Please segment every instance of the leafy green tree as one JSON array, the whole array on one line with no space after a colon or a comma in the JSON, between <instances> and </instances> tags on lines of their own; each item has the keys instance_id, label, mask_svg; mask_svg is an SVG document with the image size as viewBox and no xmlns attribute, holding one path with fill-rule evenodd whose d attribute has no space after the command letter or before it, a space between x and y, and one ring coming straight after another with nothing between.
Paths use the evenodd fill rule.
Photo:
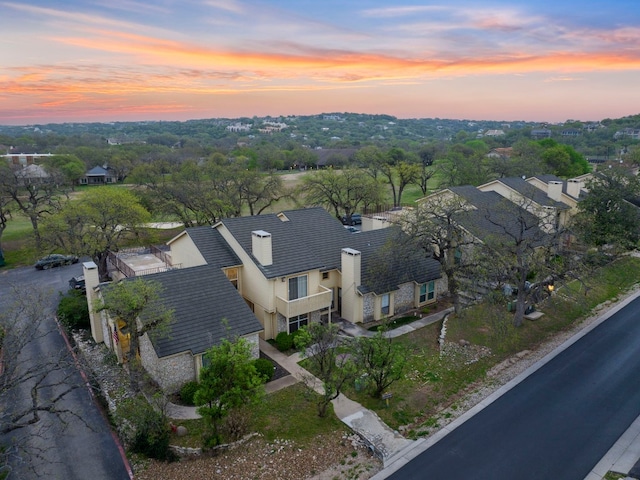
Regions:
<instances>
[{"instance_id":1,"label":"leafy green tree","mask_svg":"<svg viewBox=\"0 0 640 480\"><path fill-rule=\"evenodd\" d=\"M635 247L640 239L640 217L638 211L638 207L629 201L635 201L640 193L640 183L637 176L633 175L622 169L604 169L585 184L588 191L587 196L578 203L578 212L574 219L575 229L587 244L601 247L608 244L618 246L624 249L631 249Z\"/></svg>"},{"instance_id":2,"label":"leafy green tree","mask_svg":"<svg viewBox=\"0 0 640 480\"><path fill-rule=\"evenodd\" d=\"M5 263L4 255L2 245L2 237L7 225L10 214L11 197L5 193L0 189L0 266L3 266Z\"/></svg>"},{"instance_id":3,"label":"leafy green tree","mask_svg":"<svg viewBox=\"0 0 640 480\"><path fill-rule=\"evenodd\" d=\"M315 322L299 329L295 338L295 344L297 348L304 351L311 366L311 370L322 383L319 393L320 397L317 404L318 413L319 417L325 417L328 411L329 403L338 397L347 383L353 381L358 373L358 366L349 353L339 353L338 347L340 343L339 336L339 327L334 324L323 324ZM314 379L310 377L308 386L317 390Z\"/></svg>"},{"instance_id":4,"label":"leafy green tree","mask_svg":"<svg viewBox=\"0 0 640 480\"><path fill-rule=\"evenodd\" d=\"M433 165L438 156L441 155L444 149L442 145L438 143L433 142L426 145L422 146L418 152L420 172L416 182L420 188L423 195L426 195L428 191L428 181L434 176L436 171Z\"/></svg>"},{"instance_id":5,"label":"leafy green tree","mask_svg":"<svg viewBox=\"0 0 640 480\"><path fill-rule=\"evenodd\" d=\"M141 395L131 398L127 398L117 406L116 415L117 420L124 420L121 430L122 430L132 452L139 453L148 457L160 460L175 460L176 456L170 448L170 427L169 420L161 409L155 408Z\"/></svg>"},{"instance_id":6,"label":"leafy green tree","mask_svg":"<svg viewBox=\"0 0 640 480\"><path fill-rule=\"evenodd\" d=\"M65 185L61 173L56 169L52 168L46 169L38 165L31 165L26 168L11 166L2 160L0 164L0 197L10 199L14 206L26 216L30 221L33 229L36 246L39 251L42 247L42 237L40 229L40 224L43 219L59 210L61 206L61 199L68 193L68 189Z\"/></svg>"},{"instance_id":7,"label":"leafy green tree","mask_svg":"<svg viewBox=\"0 0 640 480\"><path fill-rule=\"evenodd\" d=\"M86 170L85 164L81 159L74 155L57 155L50 157L47 163L49 166L57 169L61 172L65 180L71 187L73 189L81 177L85 174Z\"/></svg>"},{"instance_id":8,"label":"leafy green tree","mask_svg":"<svg viewBox=\"0 0 640 480\"><path fill-rule=\"evenodd\" d=\"M88 305L86 295L80 290L72 289L63 295L61 294L57 310L57 317L68 329L88 328L90 325L90 319Z\"/></svg>"},{"instance_id":9,"label":"leafy green tree","mask_svg":"<svg viewBox=\"0 0 640 480\"><path fill-rule=\"evenodd\" d=\"M140 204L136 196L126 189L115 187L100 187L76 200L67 202L61 210L46 220L46 239L48 243L79 255L90 255L98 267L99 274L102 281L108 280L107 260L109 251L117 251L130 236L138 234L144 223L150 221L150 214Z\"/></svg>"},{"instance_id":10,"label":"leafy green tree","mask_svg":"<svg viewBox=\"0 0 640 480\"><path fill-rule=\"evenodd\" d=\"M562 177L571 177L581 175L590 171L590 167L584 156L575 151L572 146L561 144L551 139L545 139L538 142L544 149L541 156L544 164L556 175Z\"/></svg>"},{"instance_id":11,"label":"leafy green tree","mask_svg":"<svg viewBox=\"0 0 640 480\"><path fill-rule=\"evenodd\" d=\"M375 398L380 398L383 392L387 389L396 381L401 379L407 363L406 353L402 346L396 343L386 335L388 328L386 325L382 325L374 337L359 337L356 341L354 346L355 354L355 361L367 375L368 379L373 382L373 387L372 396Z\"/></svg>"},{"instance_id":12,"label":"leafy green tree","mask_svg":"<svg viewBox=\"0 0 640 480\"><path fill-rule=\"evenodd\" d=\"M250 345L245 339L240 338L232 342L224 338L219 345L211 347L206 354L206 365L201 369L199 387L195 394L194 399L198 413L210 421L213 431L213 441L215 446L220 443L220 421L233 410L260 400L264 394L263 377L256 369Z\"/></svg>"},{"instance_id":13,"label":"leafy green tree","mask_svg":"<svg viewBox=\"0 0 640 480\"><path fill-rule=\"evenodd\" d=\"M545 221L530 213L533 209L531 199L523 198L519 201L501 200L499 204L478 214L484 216L485 221L493 226L493 233L486 235L483 239L483 251L481 256L484 260L484 272L489 282L507 283L516 287L516 306L513 323L517 328L522 325L528 302L537 291L530 288L529 282L553 277L555 267L552 261L558 250L559 240L564 232L560 229L550 234L545 227Z\"/></svg>"},{"instance_id":14,"label":"leafy green tree","mask_svg":"<svg viewBox=\"0 0 640 480\"><path fill-rule=\"evenodd\" d=\"M141 366L138 358L140 338L146 334L160 336L164 335L173 320L173 310L167 308L162 301L162 285L152 280L147 280L140 277L136 277L111 284L102 288L102 298L97 307L97 311L107 311L112 319L124 322L124 328L119 329L129 334L129 351L124 353L129 365L130 384L133 390L139 392L139 378L141 374Z\"/></svg>"},{"instance_id":15,"label":"leafy green tree","mask_svg":"<svg viewBox=\"0 0 640 480\"><path fill-rule=\"evenodd\" d=\"M332 210L338 220L344 215L348 218L359 209L382 203L382 187L380 183L356 169L347 169L339 171L328 169L309 173L302 178L302 185L299 193L309 205L320 205Z\"/></svg>"},{"instance_id":16,"label":"leafy green tree","mask_svg":"<svg viewBox=\"0 0 640 480\"><path fill-rule=\"evenodd\" d=\"M470 253L478 242L476 238L468 233L461 225L461 216L472 208L470 204L458 195L446 195L442 193L436 193L421 200L411 214L402 217L401 222L402 229L428 254L433 256L440 264L443 272L446 276L448 284L448 290L457 313L461 310L460 291L462 281L471 274L476 264L475 255Z\"/></svg>"},{"instance_id":17,"label":"leafy green tree","mask_svg":"<svg viewBox=\"0 0 640 480\"><path fill-rule=\"evenodd\" d=\"M373 177L377 178L379 174L385 181L391 189L394 206L400 206L403 192L407 185L415 183L420 174L420 168L417 163L415 158L404 150L397 147L393 147L387 151L385 156L379 157L374 157L374 161L370 163L369 170L373 172Z\"/></svg>"}]
</instances>

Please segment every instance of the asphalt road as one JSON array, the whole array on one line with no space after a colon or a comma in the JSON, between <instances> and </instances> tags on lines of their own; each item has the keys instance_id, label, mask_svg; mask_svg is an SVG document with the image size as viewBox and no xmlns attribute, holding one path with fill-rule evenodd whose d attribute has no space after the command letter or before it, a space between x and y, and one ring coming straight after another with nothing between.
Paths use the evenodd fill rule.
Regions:
<instances>
[{"instance_id":1,"label":"asphalt road","mask_svg":"<svg viewBox=\"0 0 640 480\"><path fill-rule=\"evenodd\" d=\"M640 298L633 301L470 419L451 432L388 478L395 479L468 479L513 480L544 479L583 480L640 413Z\"/></svg>"},{"instance_id":2,"label":"asphalt road","mask_svg":"<svg viewBox=\"0 0 640 480\"><path fill-rule=\"evenodd\" d=\"M121 480L130 479L123 459L106 420L94 402L78 370L71 361L65 370L52 373L68 385L81 385L65 398L61 406L74 412L79 418L69 418L66 426L45 415L40 423L48 426L43 431L40 425L19 434L25 434L32 451L39 452L37 456L28 458L22 463L15 461L11 478L33 478L36 474L42 478L61 479ZM53 358L67 351L65 341L58 331L53 316L59 292L68 290L68 279L83 272L80 264L39 271L31 267L9 270L0 269L0 309L10 302L12 286L34 285L47 291L50 299L51 314L43 327L47 334L35 341L30 342L24 354L35 362L41 358ZM28 388L23 388L8 399L8 403L29 401ZM5 408L11 409L12 405L4 405Z\"/></svg>"}]
</instances>

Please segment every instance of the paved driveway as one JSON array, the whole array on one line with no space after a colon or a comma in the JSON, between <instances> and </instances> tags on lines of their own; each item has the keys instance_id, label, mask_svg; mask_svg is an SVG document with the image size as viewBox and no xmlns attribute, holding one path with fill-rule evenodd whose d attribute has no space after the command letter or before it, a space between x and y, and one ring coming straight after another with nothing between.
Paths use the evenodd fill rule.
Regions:
<instances>
[{"instance_id":1,"label":"paved driveway","mask_svg":"<svg viewBox=\"0 0 640 480\"><path fill-rule=\"evenodd\" d=\"M122 457L106 420L92 399L78 370L71 365L66 370L54 373L68 384L82 385L64 398L63 406L69 409L82 419L73 419L64 427L58 423L52 423L52 427L42 435L31 435L28 443L33 447L42 449L41 458L32 458L22 464L16 463L12 478L31 478L35 475L30 468L35 468L43 478L95 480L129 479ZM0 269L0 309L10 301L13 287L33 285L49 292L51 314L44 328L51 333L38 340L30 343L24 354L28 359L50 358L68 350L63 338L57 331L53 316L59 293L67 290L69 278L82 273L82 264L77 264L37 272L32 266L10 270ZM28 389L22 389L8 399L8 403L28 401Z\"/></svg>"}]
</instances>

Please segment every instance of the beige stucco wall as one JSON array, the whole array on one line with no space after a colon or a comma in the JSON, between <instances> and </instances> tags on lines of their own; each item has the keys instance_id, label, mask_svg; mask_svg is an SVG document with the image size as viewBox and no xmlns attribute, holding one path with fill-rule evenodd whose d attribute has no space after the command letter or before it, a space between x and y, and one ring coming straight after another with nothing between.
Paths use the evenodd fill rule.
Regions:
<instances>
[{"instance_id":1,"label":"beige stucco wall","mask_svg":"<svg viewBox=\"0 0 640 480\"><path fill-rule=\"evenodd\" d=\"M199 251L186 231L171 239L168 243L171 249L171 256L173 265L181 264L181 268L186 268L203 265L206 265L206 261Z\"/></svg>"},{"instance_id":2,"label":"beige stucco wall","mask_svg":"<svg viewBox=\"0 0 640 480\"><path fill-rule=\"evenodd\" d=\"M265 278L262 272L256 265L248 253L243 250L238 242L223 224L218 224L216 227L222 235L225 240L240 259L243 266L242 270L242 274L239 279L240 290L245 298L253 304L254 309L254 313L264 328L264 338L269 339L274 338L276 327L273 315L275 312L275 299L276 283L284 283L279 280L272 280Z\"/></svg>"}]
</instances>

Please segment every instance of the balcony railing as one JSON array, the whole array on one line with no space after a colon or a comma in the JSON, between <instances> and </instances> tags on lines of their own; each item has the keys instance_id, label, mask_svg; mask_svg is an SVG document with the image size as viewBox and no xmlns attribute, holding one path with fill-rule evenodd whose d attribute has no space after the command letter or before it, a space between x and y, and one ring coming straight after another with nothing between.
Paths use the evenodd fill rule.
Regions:
<instances>
[{"instance_id":1,"label":"balcony railing","mask_svg":"<svg viewBox=\"0 0 640 480\"><path fill-rule=\"evenodd\" d=\"M332 290L320 285L317 292L308 296L299 298L294 300L287 300L280 297L276 297L276 307L277 311L287 318L315 311L329 308L332 303Z\"/></svg>"}]
</instances>

